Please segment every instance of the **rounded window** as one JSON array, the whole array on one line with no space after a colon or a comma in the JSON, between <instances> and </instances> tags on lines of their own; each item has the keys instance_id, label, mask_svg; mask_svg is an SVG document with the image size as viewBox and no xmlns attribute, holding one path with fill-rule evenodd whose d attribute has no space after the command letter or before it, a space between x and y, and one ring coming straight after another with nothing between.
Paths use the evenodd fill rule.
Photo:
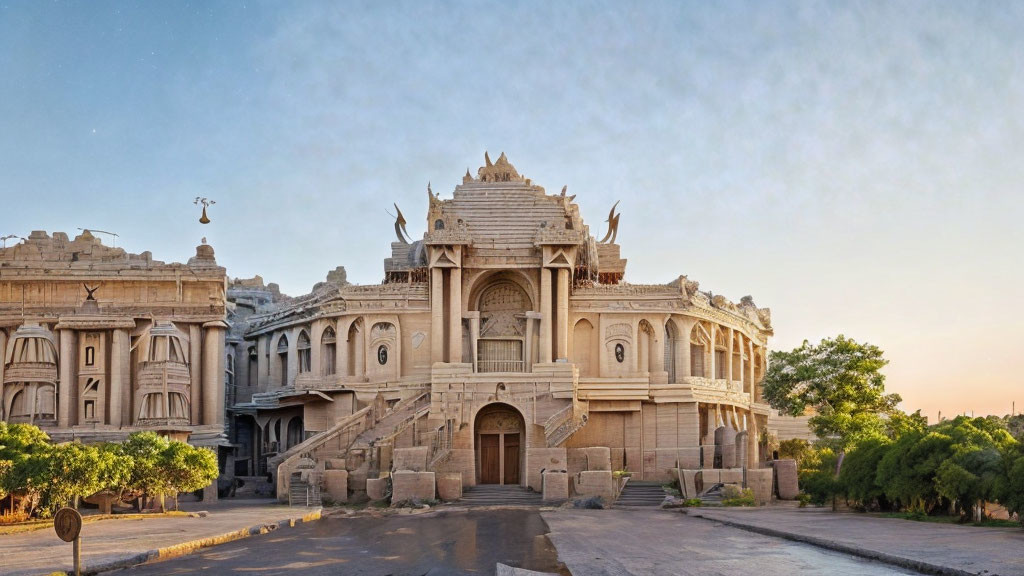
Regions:
<instances>
[{"instance_id":1,"label":"rounded window","mask_svg":"<svg viewBox=\"0 0 1024 576\"><path fill-rule=\"evenodd\" d=\"M377 354L377 360L380 365L386 365L388 361L388 350L387 346L383 345L378 347Z\"/></svg>"},{"instance_id":2,"label":"rounded window","mask_svg":"<svg viewBox=\"0 0 1024 576\"><path fill-rule=\"evenodd\" d=\"M624 346L620 343L616 343L614 350L616 361L619 363L623 363L625 358L625 351Z\"/></svg>"}]
</instances>

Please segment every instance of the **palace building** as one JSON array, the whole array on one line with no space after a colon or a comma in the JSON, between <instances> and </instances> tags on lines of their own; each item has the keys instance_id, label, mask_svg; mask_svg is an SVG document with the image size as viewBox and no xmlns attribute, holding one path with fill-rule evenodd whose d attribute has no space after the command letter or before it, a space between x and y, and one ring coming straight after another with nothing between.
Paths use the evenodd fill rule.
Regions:
<instances>
[{"instance_id":1,"label":"palace building","mask_svg":"<svg viewBox=\"0 0 1024 576\"><path fill-rule=\"evenodd\" d=\"M572 196L551 193L518 173L503 154L457 185L449 199L428 190L423 216L427 230L421 239L410 239L400 210L381 285L351 285L339 267L308 295L290 299L258 278L230 283L226 364L230 441L235 448L228 472L241 476L272 475L279 499L310 499L329 494L334 501L364 492L372 498L446 496L484 484L524 486L556 499L577 495L615 495L614 471L629 471L633 480L668 481L685 470L753 470L770 458L766 445L769 408L761 397L768 339L772 334L770 312L746 296L737 303L702 290L684 275L662 286L629 284L617 237L618 215L613 207L604 230L590 230ZM130 370L138 371L146 351L134 352L135 340L176 333L183 350L202 351L194 342L219 330L217 319L192 317L200 311L174 306L165 323L135 319L107 328L108 347L129 345L108 335L119 330L132 337ZM37 319L48 333L75 326L80 297L60 317ZM120 408L133 418L145 414L145 400L125 397ZM192 409L190 424L206 423L206 412ZM181 380L206 392L204 377ZM19 293L9 286L0 296L17 302ZM57 350L52 335L41 344ZM76 403L88 392L76 387ZM32 411L19 407L19 418Z\"/></svg>"},{"instance_id":2,"label":"palace building","mask_svg":"<svg viewBox=\"0 0 1024 576\"><path fill-rule=\"evenodd\" d=\"M151 430L209 447L226 446L224 392L226 273L217 265L211 245L201 244L187 264L167 264L152 259L151 253L129 254L122 249L107 247L87 230L72 240L64 233L35 232L15 246L0 249L0 395L0 419L38 425L56 441L79 439L86 442L121 440L133 431Z\"/></svg>"}]
</instances>

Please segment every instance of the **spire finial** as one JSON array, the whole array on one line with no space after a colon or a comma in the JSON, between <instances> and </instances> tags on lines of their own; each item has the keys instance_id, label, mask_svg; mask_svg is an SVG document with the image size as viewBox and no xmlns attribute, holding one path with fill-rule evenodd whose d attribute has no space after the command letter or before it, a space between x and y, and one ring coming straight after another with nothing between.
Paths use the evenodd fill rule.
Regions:
<instances>
[{"instance_id":1,"label":"spire finial","mask_svg":"<svg viewBox=\"0 0 1024 576\"><path fill-rule=\"evenodd\" d=\"M493 165L487 151L485 151L485 166L488 167L494 166Z\"/></svg>"}]
</instances>

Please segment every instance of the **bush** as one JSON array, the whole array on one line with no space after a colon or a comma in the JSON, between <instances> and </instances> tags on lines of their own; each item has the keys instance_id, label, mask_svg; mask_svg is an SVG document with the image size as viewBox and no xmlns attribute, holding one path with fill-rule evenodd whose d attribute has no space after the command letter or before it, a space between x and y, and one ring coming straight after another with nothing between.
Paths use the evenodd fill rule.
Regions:
<instances>
[{"instance_id":1,"label":"bush","mask_svg":"<svg viewBox=\"0 0 1024 576\"><path fill-rule=\"evenodd\" d=\"M754 494L752 489L748 488L741 489L737 486L733 485L725 485L722 492L723 496L722 503L723 506L756 506Z\"/></svg>"},{"instance_id":2,"label":"bush","mask_svg":"<svg viewBox=\"0 0 1024 576\"><path fill-rule=\"evenodd\" d=\"M805 492L801 492L797 495L797 499L800 508L804 508L808 506L811 501L811 496Z\"/></svg>"},{"instance_id":3,"label":"bush","mask_svg":"<svg viewBox=\"0 0 1024 576\"><path fill-rule=\"evenodd\" d=\"M822 505L830 501L841 492L841 487L835 475L838 457L831 449L824 448L807 454L803 462L804 466L798 471L799 483L804 492L810 496L811 502L817 505Z\"/></svg>"}]
</instances>

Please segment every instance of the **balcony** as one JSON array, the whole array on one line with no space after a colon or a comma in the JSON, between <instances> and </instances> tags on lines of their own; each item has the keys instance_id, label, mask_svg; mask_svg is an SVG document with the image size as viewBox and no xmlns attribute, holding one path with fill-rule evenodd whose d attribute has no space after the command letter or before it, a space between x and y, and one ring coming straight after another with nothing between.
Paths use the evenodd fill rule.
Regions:
<instances>
[{"instance_id":1,"label":"balcony","mask_svg":"<svg viewBox=\"0 0 1024 576\"><path fill-rule=\"evenodd\" d=\"M190 382L189 366L185 363L168 361L146 361L139 363L138 382L140 388L157 387L162 388L165 381L170 385L181 385L188 386Z\"/></svg>"},{"instance_id":2,"label":"balcony","mask_svg":"<svg viewBox=\"0 0 1024 576\"><path fill-rule=\"evenodd\" d=\"M54 363L42 362L14 362L6 367L4 371L4 383L29 382L42 382L54 384L57 382L57 365Z\"/></svg>"}]
</instances>

